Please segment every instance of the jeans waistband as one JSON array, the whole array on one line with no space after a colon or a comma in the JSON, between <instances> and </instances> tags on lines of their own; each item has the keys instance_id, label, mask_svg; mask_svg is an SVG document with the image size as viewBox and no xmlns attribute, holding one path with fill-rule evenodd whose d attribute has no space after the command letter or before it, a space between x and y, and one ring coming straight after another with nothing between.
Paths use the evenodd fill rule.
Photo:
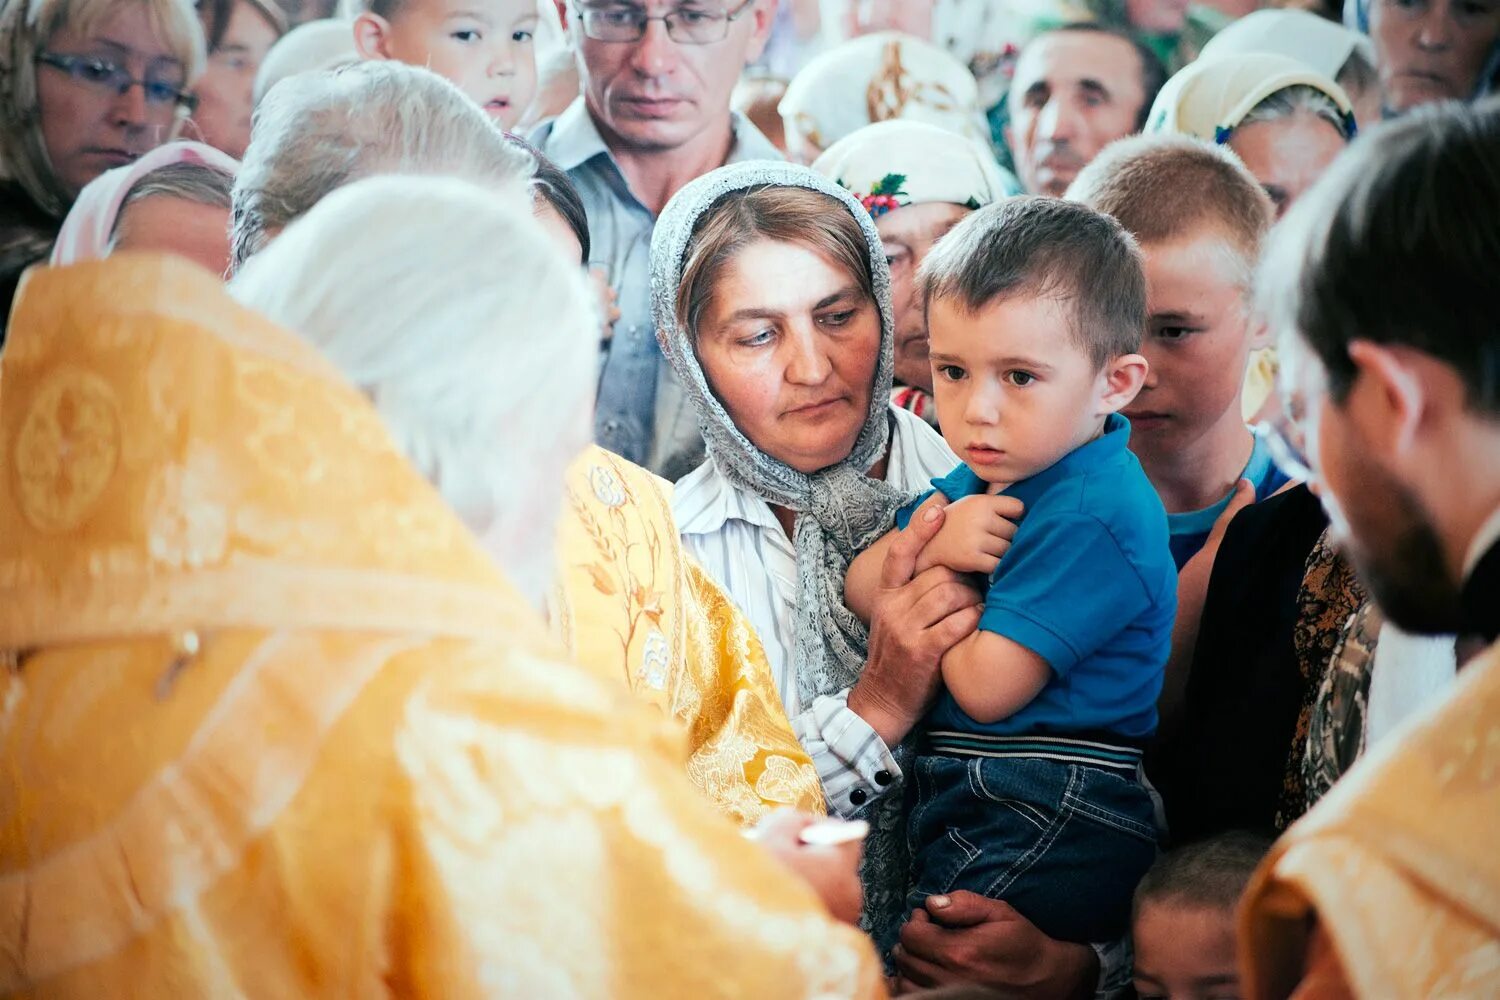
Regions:
<instances>
[{"instance_id":1,"label":"jeans waistband","mask_svg":"<svg viewBox=\"0 0 1500 1000\"><path fill-rule=\"evenodd\" d=\"M1100 767L1132 776L1136 775L1142 756L1142 749L1122 738L1117 742L1107 737L1103 740L1066 736L1029 734L1015 735L992 735L950 731L929 731L926 735L926 749L931 753L948 756L991 758L1037 758Z\"/></svg>"}]
</instances>

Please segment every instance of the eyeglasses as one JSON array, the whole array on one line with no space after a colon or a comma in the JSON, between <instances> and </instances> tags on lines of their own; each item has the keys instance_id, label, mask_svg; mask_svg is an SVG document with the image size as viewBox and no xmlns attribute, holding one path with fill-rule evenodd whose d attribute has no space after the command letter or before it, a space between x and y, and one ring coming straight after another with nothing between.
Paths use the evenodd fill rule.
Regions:
<instances>
[{"instance_id":1,"label":"eyeglasses","mask_svg":"<svg viewBox=\"0 0 1500 1000\"><path fill-rule=\"evenodd\" d=\"M197 105L197 96L182 90L180 81L147 78L135 80L126 69L98 57L42 52L36 56L39 62L63 71L73 78L101 92L124 96L135 84L142 86L146 103L156 109L171 108L183 114L191 113Z\"/></svg>"},{"instance_id":2,"label":"eyeglasses","mask_svg":"<svg viewBox=\"0 0 1500 1000\"><path fill-rule=\"evenodd\" d=\"M1254 430L1265 440L1272 460L1288 478L1311 483L1315 477L1307 452L1306 439L1299 420L1282 412L1274 420L1258 423Z\"/></svg>"},{"instance_id":3,"label":"eyeglasses","mask_svg":"<svg viewBox=\"0 0 1500 1000\"><path fill-rule=\"evenodd\" d=\"M628 43L638 41L644 37L648 23L662 21L668 36L674 43L695 45L712 44L727 39L730 24L752 6L754 0L745 0L730 12L717 5L687 5L675 7L664 15L648 16L643 7L627 4L614 4L576 7L585 36L595 41Z\"/></svg>"}]
</instances>

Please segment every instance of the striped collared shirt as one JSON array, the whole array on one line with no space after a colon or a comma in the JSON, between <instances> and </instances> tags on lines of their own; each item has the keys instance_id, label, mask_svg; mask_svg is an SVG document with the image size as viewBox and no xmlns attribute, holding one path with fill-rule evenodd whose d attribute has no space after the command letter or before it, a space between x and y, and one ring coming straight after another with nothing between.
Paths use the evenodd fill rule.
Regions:
<instances>
[{"instance_id":1,"label":"striped collared shirt","mask_svg":"<svg viewBox=\"0 0 1500 1000\"><path fill-rule=\"evenodd\" d=\"M847 708L847 690L802 705L792 660L792 621L797 592L796 554L791 542L763 498L732 486L709 461L679 481L674 489L674 513L685 547L741 608L761 638L787 715L819 772L831 810L846 813L899 785L900 772L885 744L865 722ZM886 481L901 490L926 491L932 478L950 473L960 461L931 427L913 414L893 408L891 443ZM849 799L856 789L864 790L856 804Z\"/></svg>"}]
</instances>

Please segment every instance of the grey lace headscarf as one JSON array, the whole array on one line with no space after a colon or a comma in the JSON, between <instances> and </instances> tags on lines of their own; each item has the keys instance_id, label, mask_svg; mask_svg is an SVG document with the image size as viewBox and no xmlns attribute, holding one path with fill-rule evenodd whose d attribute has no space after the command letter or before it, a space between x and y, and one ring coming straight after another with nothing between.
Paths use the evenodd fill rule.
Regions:
<instances>
[{"instance_id":1,"label":"grey lace headscarf","mask_svg":"<svg viewBox=\"0 0 1500 1000\"><path fill-rule=\"evenodd\" d=\"M862 671L867 653L868 630L843 602L844 575L852 558L893 526L895 511L912 497L867 473L887 452L890 433L889 401L893 364L893 320L889 274L880 237L868 212L843 188L807 168L773 160L728 165L690 182L669 201L656 224L651 248L652 300L659 344L697 412L709 459L730 483L796 514L792 538L797 557L798 589L793 625L793 657L800 704L852 687ZM693 332L678 327L676 301L686 257L700 219L730 193L773 186L800 187L820 192L844 207L857 220L865 237L881 324L881 348L865 423L847 459L813 474L802 473L762 451L740 431L711 389L696 355ZM862 877L866 888L866 926L884 947L897 926L908 873L900 795L890 791L865 809L872 824ZM896 760L904 767L909 752L896 747Z\"/></svg>"}]
</instances>

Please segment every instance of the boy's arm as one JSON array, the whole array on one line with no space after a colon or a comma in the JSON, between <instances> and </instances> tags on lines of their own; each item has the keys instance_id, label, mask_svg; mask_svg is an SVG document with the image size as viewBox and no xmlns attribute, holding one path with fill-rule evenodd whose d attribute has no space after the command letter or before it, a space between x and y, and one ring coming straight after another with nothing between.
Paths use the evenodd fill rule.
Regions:
<instances>
[{"instance_id":1,"label":"boy's arm","mask_svg":"<svg viewBox=\"0 0 1500 1000\"><path fill-rule=\"evenodd\" d=\"M845 604L861 621L868 625L873 611L874 598L879 588L882 566L890 545L901 529L894 528L854 558L846 572L845 595ZM940 492L934 492L912 512L912 519L924 516L931 508L947 505L947 500Z\"/></svg>"},{"instance_id":2,"label":"boy's arm","mask_svg":"<svg viewBox=\"0 0 1500 1000\"><path fill-rule=\"evenodd\" d=\"M1016 713L1039 694L1051 677L1051 670L1046 660L1035 652L1007 637L980 629L953 647L941 660L941 672L944 685L963 711L978 723L987 724L997 722Z\"/></svg>"}]
</instances>

